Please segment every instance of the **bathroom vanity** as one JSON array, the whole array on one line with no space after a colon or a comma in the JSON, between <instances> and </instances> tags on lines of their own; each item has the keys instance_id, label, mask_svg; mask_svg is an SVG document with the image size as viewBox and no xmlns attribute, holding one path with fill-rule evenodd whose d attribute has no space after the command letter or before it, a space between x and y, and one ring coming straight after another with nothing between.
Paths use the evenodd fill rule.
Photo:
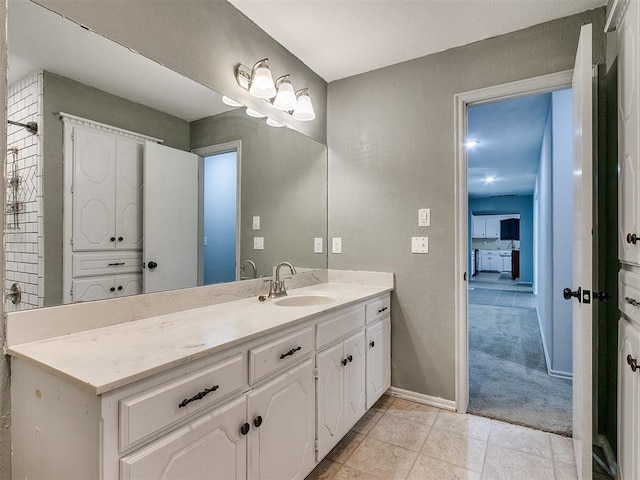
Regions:
<instances>
[{"instance_id":1,"label":"bathroom vanity","mask_svg":"<svg viewBox=\"0 0 640 480\"><path fill-rule=\"evenodd\" d=\"M234 479L255 478L303 479L390 386L390 295L394 278L388 273L387 283L362 281L341 283L329 281L289 290L289 296L261 301L257 296L92 328L9 345L12 364L13 477L17 478L72 478L121 479L198 478ZM73 306L58 307L52 318L63 318L61 308L72 313Z\"/></svg>"}]
</instances>

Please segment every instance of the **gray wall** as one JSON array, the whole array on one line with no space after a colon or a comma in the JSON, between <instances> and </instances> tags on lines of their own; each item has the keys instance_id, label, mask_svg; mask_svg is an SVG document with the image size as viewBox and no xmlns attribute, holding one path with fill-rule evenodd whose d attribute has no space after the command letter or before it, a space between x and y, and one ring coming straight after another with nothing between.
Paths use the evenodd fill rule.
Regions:
<instances>
[{"instance_id":1,"label":"gray wall","mask_svg":"<svg viewBox=\"0 0 640 480\"><path fill-rule=\"evenodd\" d=\"M4 355L0 359L0 479L7 479L11 478L10 411L9 357ZM2 112L2 119L0 123L0 135L2 146L6 151L7 117L7 30L4 26L7 24L3 21L3 27L0 31L0 112ZM6 1L0 1L0 18L6 20L7 10L7 5ZM3 182L0 203L1 211L5 212L5 188ZM5 326L0 331L0 342L3 346L5 342ZM0 264L5 265L5 258L4 247L0 252ZM5 271L2 267L1 279L1 285L5 285ZM2 312L4 318L4 302L2 302ZM3 169L5 168L3 161Z\"/></svg>"},{"instance_id":2,"label":"gray wall","mask_svg":"<svg viewBox=\"0 0 640 480\"><path fill-rule=\"evenodd\" d=\"M182 1L168 0L140 1L94 0L90 1L66 0L37 0L37 2L204 85L210 87L276 119L321 142L326 144L326 82L226 1L196 0ZM269 57L274 77L289 73L296 89L309 87L317 118L310 122L299 122L250 95L237 84L235 77L235 69L239 62L251 68L256 61Z\"/></svg>"},{"instance_id":3,"label":"gray wall","mask_svg":"<svg viewBox=\"0 0 640 480\"><path fill-rule=\"evenodd\" d=\"M62 304L63 236L63 123L56 114L62 112L165 140L165 145L189 151L189 123L164 113L48 72L44 72L44 123L43 127L44 141L44 169L43 188L44 192L45 278L45 306Z\"/></svg>"},{"instance_id":4,"label":"gray wall","mask_svg":"<svg viewBox=\"0 0 640 480\"><path fill-rule=\"evenodd\" d=\"M237 109L225 113L196 121L191 123L191 145L192 149L238 140L241 142L241 260L252 259L258 267L258 274L272 275L272 266L287 260L297 266L315 268L327 268L327 191L326 187L327 171L327 150L326 146L290 129L268 127L265 121L249 117L244 113L244 109ZM322 255L313 253L313 240L316 236L323 238L324 248ZM265 237L265 250L253 250L253 236ZM261 230L252 230L252 218L255 214L261 216Z\"/></svg>"},{"instance_id":5,"label":"gray wall","mask_svg":"<svg viewBox=\"0 0 640 480\"><path fill-rule=\"evenodd\" d=\"M392 382L394 386L437 397L453 400L455 396L454 239L454 94L573 68L575 54L581 25L592 22L595 42L594 61L600 64L604 59L604 12L602 8L334 82L329 85L328 114L329 176L329 237L343 237L343 253L329 256L329 268L390 271L396 273L396 287L392 307ZM411 255L410 236L430 236L430 254ZM417 208L431 207L432 227L417 227Z\"/></svg>"}]
</instances>

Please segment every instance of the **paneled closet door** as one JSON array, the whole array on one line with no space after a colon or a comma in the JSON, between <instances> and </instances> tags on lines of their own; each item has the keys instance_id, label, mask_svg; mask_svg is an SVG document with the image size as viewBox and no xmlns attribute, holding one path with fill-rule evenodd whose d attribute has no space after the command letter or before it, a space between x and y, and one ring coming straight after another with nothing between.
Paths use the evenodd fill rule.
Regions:
<instances>
[{"instance_id":1,"label":"paneled closet door","mask_svg":"<svg viewBox=\"0 0 640 480\"><path fill-rule=\"evenodd\" d=\"M116 180L116 136L93 129L79 126L75 126L73 130L73 247L74 251L105 250L113 249L116 243L115 230L115 207L114 196Z\"/></svg>"},{"instance_id":2,"label":"paneled closet door","mask_svg":"<svg viewBox=\"0 0 640 480\"><path fill-rule=\"evenodd\" d=\"M115 192L116 224L115 232L116 238L116 250L142 250L143 242L142 224L143 220L143 164L144 146L142 142L127 138L121 137L117 141L116 194Z\"/></svg>"},{"instance_id":3,"label":"paneled closet door","mask_svg":"<svg viewBox=\"0 0 640 480\"><path fill-rule=\"evenodd\" d=\"M640 200L639 143L638 136L640 135L639 106L640 101L638 87L640 71L638 30L640 10L638 1L630 1L627 6L627 10L618 28L618 75L619 153L619 253L620 261L640 265Z\"/></svg>"}]
</instances>

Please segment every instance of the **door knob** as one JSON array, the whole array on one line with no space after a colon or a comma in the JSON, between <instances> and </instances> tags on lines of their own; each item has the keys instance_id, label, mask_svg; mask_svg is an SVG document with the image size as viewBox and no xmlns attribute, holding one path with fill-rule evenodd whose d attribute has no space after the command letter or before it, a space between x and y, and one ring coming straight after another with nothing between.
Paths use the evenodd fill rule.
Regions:
<instances>
[{"instance_id":1,"label":"door knob","mask_svg":"<svg viewBox=\"0 0 640 480\"><path fill-rule=\"evenodd\" d=\"M573 291L569 288L564 288L563 291L563 295L564 299L569 300L573 297L577 298L580 302L581 296L581 289L580 287L575 291Z\"/></svg>"},{"instance_id":2,"label":"door knob","mask_svg":"<svg viewBox=\"0 0 640 480\"><path fill-rule=\"evenodd\" d=\"M154 270L159 265L156 262L152 261L151 261L147 263L147 267L151 270Z\"/></svg>"},{"instance_id":3,"label":"door knob","mask_svg":"<svg viewBox=\"0 0 640 480\"><path fill-rule=\"evenodd\" d=\"M604 303L607 303L609 299L609 294L605 291L603 290L599 292L595 291L593 292L593 296L594 298L599 300Z\"/></svg>"}]
</instances>

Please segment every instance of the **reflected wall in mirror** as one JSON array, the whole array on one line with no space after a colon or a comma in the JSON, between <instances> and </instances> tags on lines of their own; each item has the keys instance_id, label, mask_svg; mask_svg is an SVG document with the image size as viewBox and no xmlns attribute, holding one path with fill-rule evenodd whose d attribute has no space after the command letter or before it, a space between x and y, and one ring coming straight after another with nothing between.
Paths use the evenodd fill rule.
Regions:
<instances>
[{"instance_id":1,"label":"reflected wall in mirror","mask_svg":"<svg viewBox=\"0 0 640 480\"><path fill-rule=\"evenodd\" d=\"M8 183L7 200L15 206L5 217L6 289L16 281L24 291L20 305L6 304L7 311L206 284L272 274L274 265L288 260L301 270L327 267L327 147L290 129L269 127L263 119L248 118L243 109L226 106L217 93L96 34L28 0L9 1L9 60L8 119L18 122L36 121L40 129L35 136L22 127L9 125L7 146L17 148L16 161L8 151L6 165ZM162 168L145 157L157 146L175 162ZM146 174L162 172L167 184L154 187ZM161 244L165 257L148 258L154 244ZM172 280L153 283L146 277L163 273ZM180 276L166 269L171 262L184 266ZM314 253L314 238L323 238L323 253ZM143 198L156 187L156 201ZM187 163L195 157L195 177ZM189 175L186 185L177 180L180 175ZM160 220L152 223L153 206ZM173 239L178 248L163 243ZM194 150L202 154L198 157L187 153ZM64 122L60 113L70 114ZM184 205L187 197L196 199Z\"/></svg>"}]
</instances>

